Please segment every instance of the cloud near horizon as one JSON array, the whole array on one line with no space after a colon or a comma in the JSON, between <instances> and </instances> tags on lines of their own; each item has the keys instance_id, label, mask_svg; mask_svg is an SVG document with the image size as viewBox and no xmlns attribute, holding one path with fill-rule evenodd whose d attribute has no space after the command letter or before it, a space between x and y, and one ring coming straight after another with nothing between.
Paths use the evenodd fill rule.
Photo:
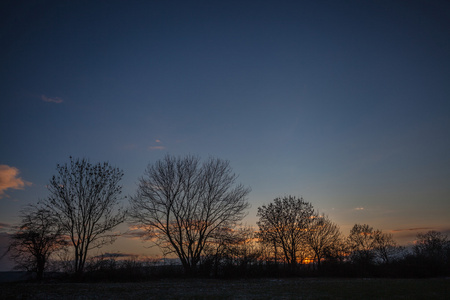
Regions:
<instances>
[{"instance_id":1,"label":"cloud near horizon","mask_svg":"<svg viewBox=\"0 0 450 300\"><path fill-rule=\"evenodd\" d=\"M150 145L149 150L163 150L166 148L163 146L151 146Z\"/></svg>"},{"instance_id":2,"label":"cloud near horizon","mask_svg":"<svg viewBox=\"0 0 450 300\"><path fill-rule=\"evenodd\" d=\"M9 235L13 233L14 232L20 228L18 227L20 226L11 224L5 223L0 223L0 234L4 234Z\"/></svg>"},{"instance_id":3,"label":"cloud near horizon","mask_svg":"<svg viewBox=\"0 0 450 300\"><path fill-rule=\"evenodd\" d=\"M411 228L401 229L397 229L391 230L392 233L397 232L414 231L431 230L435 230L435 228L429 227L420 227L416 228Z\"/></svg>"},{"instance_id":4,"label":"cloud near horizon","mask_svg":"<svg viewBox=\"0 0 450 300\"><path fill-rule=\"evenodd\" d=\"M33 183L23 180L19 175L20 171L17 168L6 165L0 165L0 199L4 197L8 197L5 192L6 190L11 189L21 190L25 188L25 186L29 186Z\"/></svg>"},{"instance_id":5,"label":"cloud near horizon","mask_svg":"<svg viewBox=\"0 0 450 300\"><path fill-rule=\"evenodd\" d=\"M7 223L4 223L0 222L0 229L4 228L8 228L12 226L11 225Z\"/></svg>"},{"instance_id":6,"label":"cloud near horizon","mask_svg":"<svg viewBox=\"0 0 450 300\"><path fill-rule=\"evenodd\" d=\"M95 256L93 257L96 258L124 258L129 257L134 258L139 256L138 254L130 253L119 253L121 252L114 253L106 252L106 253Z\"/></svg>"},{"instance_id":7,"label":"cloud near horizon","mask_svg":"<svg viewBox=\"0 0 450 300\"><path fill-rule=\"evenodd\" d=\"M45 102L51 103L55 103L58 104L64 102L64 100L62 98L58 97L48 97L44 95L41 95L41 99Z\"/></svg>"},{"instance_id":8,"label":"cloud near horizon","mask_svg":"<svg viewBox=\"0 0 450 300\"><path fill-rule=\"evenodd\" d=\"M410 245L414 244L417 240L417 235L420 233L425 233L429 231L435 231L440 232L449 237L450 237L450 227L446 226L439 226L435 227L415 227L400 229L393 229L386 231L389 233L393 234L395 239L401 241L401 243L399 244Z\"/></svg>"},{"instance_id":9,"label":"cloud near horizon","mask_svg":"<svg viewBox=\"0 0 450 300\"><path fill-rule=\"evenodd\" d=\"M128 231L122 234L122 236L127 238L134 239L142 239L149 235L148 234L148 233L140 228L135 226L131 226Z\"/></svg>"}]
</instances>

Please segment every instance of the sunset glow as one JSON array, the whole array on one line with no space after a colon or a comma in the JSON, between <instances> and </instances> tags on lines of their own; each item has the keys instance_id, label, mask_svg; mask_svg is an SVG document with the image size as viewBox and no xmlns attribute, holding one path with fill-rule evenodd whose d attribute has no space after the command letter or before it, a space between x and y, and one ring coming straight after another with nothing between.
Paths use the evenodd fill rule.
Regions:
<instances>
[{"instance_id":1,"label":"sunset glow","mask_svg":"<svg viewBox=\"0 0 450 300\"><path fill-rule=\"evenodd\" d=\"M354 224L367 224L392 235L399 245L412 246L417 233L434 230L450 234L450 4L444 1L174 1L8 1L0 11L1 73L0 222L0 253L8 246L8 237L17 230L20 208L48 197L48 185L59 164L64 164L70 157L85 158L95 163L107 161L124 172L120 204L126 209L148 165L169 154L177 156L196 155L202 158L215 157L229 161L238 182L252 189L247 198L250 206L241 225L257 228L257 208L285 195L302 197L338 225L346 237ZM139 257L161 257L162 253L148 237L147 228L124 223L113 230L121 234L115 242L93 252L93 256L118 253ZM0 259L0 271L12 269L11 263Z\"/></svg>"}]
</instances>

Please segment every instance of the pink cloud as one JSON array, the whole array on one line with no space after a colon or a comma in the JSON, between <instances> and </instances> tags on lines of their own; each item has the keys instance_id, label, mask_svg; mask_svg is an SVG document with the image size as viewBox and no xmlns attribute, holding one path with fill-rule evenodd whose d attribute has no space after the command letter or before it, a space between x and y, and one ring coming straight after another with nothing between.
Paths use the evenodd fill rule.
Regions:
<instances>
[{"instance_id":1,"label":"pink cloud","mask_svg":"<svg viewBox=\"0 0 450 300\"><path fill-rule=\"evenodd\" d=\"M7 228L11 227L11 225L6 223L1 223L0 221L0 229Z\"/></svg>"},{"instance_id":2,"label":"pink cloud","mask_svg":"<svg viewBox=\"0 0 450 300\"><path fill-rule=\"evenodd\" d=\"M42 95L41 98L44 102L55 103L59 104L60 103L64 102L62 98L58 97L48 97L44 95Z\"/></svg>"},{"instance_id":3,"label":"pink cloud","mask_svg":"<svg viewBox=\"0 0 450 300\"><path fill-rule=\"evenodd\" d=\"M18 227L19 226L6 223L0 223L0 234L5 233L7 234L12 233L18 229ZM0 255L1 257L1 252Z\"/></svg>"},{"instance_id":4,"label":"pink cloud","mask_svg":"<svg viewBox=\"0 0 450 300\"><path fill-rule=\"evenodd\" d=\"M8 189L24 189L26 185L27 186L31 186L31 183L24 180L18 176L20 172L17 168L8 166L9 165L0 165L0 198L3 198L4 196L9 197L4 193Z\"/></svg>"},{"instance_id":5,"label":"pink cloud","mask_svg":"<svg viewBox=\"0 0 450 300\"><path fill-rule=\"evenodd\" d=\"M417 228L413 228L399 229L395 229L390 231L393 232L397 232L414 231L419 231L428 230L432 230L435 228L429 227L419 227Z\"/></svg>"},{"instance_id":6,"label":"pink cloud","mask_svg":"<svg viewBox=\"0 0 450 300\"><path fill-rule=\"evenodd\" d=\"M150 145L149 150L163 150L166 148L163 146L151 146Z\"/></svg>"},{"instance_id":7,"label":"pink cloud","mask_svg":"<svg viewBox=\"0 0 450 300\"><path fill-rule=\"evenodd\" d=\"M132 226L128 231L122 234L122 237L124 237L132 239L143 239L143 238L148 236L149 235L146 231L141 229L141 228L134 226Z\"/></svg>"},{"instance_id":8,"label":"pink cloud","mask_svg":"<svg viewBox=\"0 0 450 300\"><path fill-rule=\"evenodd\" d=\"M139 256L138 254L130 253L119 253L121 252L114 253L106 252L106 253L99 255L93 257L102 259L100 258L106 259L111 258L115 259L126 258L135 258Z\"/></svg>"}]
</instances>

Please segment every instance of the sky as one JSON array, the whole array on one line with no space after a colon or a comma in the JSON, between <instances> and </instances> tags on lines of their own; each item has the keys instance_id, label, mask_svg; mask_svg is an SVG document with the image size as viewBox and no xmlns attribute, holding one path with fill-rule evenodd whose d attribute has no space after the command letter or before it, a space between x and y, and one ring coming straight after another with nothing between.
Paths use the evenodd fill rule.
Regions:
<instances>
[{"instance_id":1,"label":"sky","mask_svg":"<svg viewBox=\"0 0 450 300\"><path fill-rule=\"evenodd\" d=\"M251 205L244 223L256 227L256 209L280 196L300 196L339 225L345 236L355 223L364 223L392 234L402 244L412 243L417 233L435 230L450 233L450 3L446 1L232 1L3 1L0 5L0 123L0 249L5 246L7 234L13 232L21 208L48 196L47 184L56 171L56 164L68 162L70 157L87 158L93 163L106 161L124 170L123 195L132 196L146 167L166 155L195 155L229 160L241 183L253 189L247 198ZM124 237L103 251L152 255L155 250L137 240ZM3 259L0 269L7 267Z\"/></svg>"}]
</instances>

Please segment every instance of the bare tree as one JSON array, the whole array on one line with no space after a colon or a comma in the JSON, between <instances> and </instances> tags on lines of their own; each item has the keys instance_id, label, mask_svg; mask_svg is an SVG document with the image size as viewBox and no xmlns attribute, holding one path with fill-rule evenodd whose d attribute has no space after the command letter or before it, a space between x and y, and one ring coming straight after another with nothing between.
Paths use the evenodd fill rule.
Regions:
<instances>
[{"instance_id":1,"label":"bare tree","mask_svg":"<svg viewBox=\"0 0 450 300\"><path fill-rule=\"evenodd\" d=\"M355 224L353 228L352 228L348 237L348 241L349 247L351 251L351 256L354 261L366 265L372 263L375 258L376 238L380 231L374 229L366 224Z\"/></svg>"},{"instance_id":2,"label":"bare tree","mask_svg":"<svg viewBox=\"0 0 450 300\"><path fill-rule=\"evenodd\" d=\"M256 232L256 236L260 245L262 259L267 263L271 264L272 263L277 266L280 260L279 257L280 253L279 244L276 240L276 239L269 236L264 236L264 233L260 231Z\"/></svg>"},{"instance_id":3,"label":"bare tree","mask_svg":"<svg viewBox=\"0 0 450 300\"><path fill-rule=\"evenodd\" d=\"M380 231L375 235L375 254L383 263L388 264L394 259L399 256L404 251L404 247L398 246L394 239L392 234L384 233Z\"/></svg>"},{"instance_id":4,"label":"bare tree","mask_svg":"<svg viewBox=\"0 0 450 300\"><path fill-rule=\"evenodd\" d=\"M16 263L16 269L20 269L35 272L38 280L41 280L47 267L50 256L67 245L67 241L62 234L58 221L48 210L30 205L21 211L22 219L19 230L11 236L11 243L8 249L10 256Z\"/></svg>"},{"instance_id":5,"label":"bare tree","mask_svg":"<svg viewBox=\"0 0 450 300\"><path fill-rule=\"evenodd\" d=\"M325 256L328 261L339 262L337 263L342 263L348 259L351 253L347 238L341 235L337 241L330 247L328 247Z\"/></svg>"},{"instance_id":6,"label":"bare tree","mask_svg":"<svg viewBox=\"0 0 450 300\"><path fill-rule=\"evenodd\" d=\"M327 253L330 253L331 249L338 243L341 237L340 229L337 224L333 223L327 216L323 215L313 216L312 223L306 235L306 240L309 246L314 253L316 263L319 269L320 265L322 259L326 257Z\"/></svg>"},{"instance_id":7,"label":"bare tree","mask_svg":"<svg viewBox=\"0 0 450 300\"><path fill-rule=\"evenodd\" d=\"M265 242L275 244L275 247L280 247L284 255L285 260L290 266L294 268L299 258L304 256L300 253L306 242L305 237L312 223L314 212L312 205L308 202L304 201L303 198L299 198L292 196L287 196L282 198L276 198L273 202L266 206L259 207L257 215L260 219L257 223L259 230L258 237Z\"/></svg>"},{"instance_id":8,"label":"bare tree","mask_svg":"<svg viewBox=\"0 0 450 300\"><path fill-rule=\"evenodd\" d=\"M434 231L429 231L426 233L421 233L417 234L417 239L416 243L413 248L413 251L416 256L424 258L430 261L444 263L446 262L446 258L450 258L448 256L450 252L450 241L447 235L440 232Z\"/></svg>"},{"instance_id":9,"label":"bare tree","mask_svg":"<svg viewBox=\"0 0 450 300\"><path fill-rule=\"evenodd\" d=\"M134 223L147 231L149 237L155 239L157 245L161 247L165 254L174 253L178 256L186 272L191 273L196 267L206 244L214 239L215 235L220 234L223 228L234 228L238 222L242 220L249 205L246 198L250 190L239 184L235 184L237 176L233 174L228 161L212 158L201 164L199 158L193 156L177 157L166 155L163 159L148 165L144 175L140 180L136 196L130 199L131 204L130 215Z\"/></svg>"},{"instance_id":10,"label":"bare tree","mask_svg":"<svg viewBox=\"0 0 450 300\"><path fill-rule=\"evenodd\" d=\"M237 236L237 243L231 244L229 247L230 253L234 261L239 265L244 268L248 265L255 264L261 256L261 250L259 246L255 240L255 235L256 233L254 229L250 227L242 227L235 231L235 235Z\"/></svg>"},{"instance_id":11,"label":"bare tree","mask_svg":"<svg viewBox=\"0 0 450 300\"><path fill-rule=\"evenodd\" d=\"M359 225L361 224L355 224L350 233L348 240L348 245L351 252L351 256L354 261L367 265L374 262L376 258L387 264L392 261L392 259L403 251L403 247L398 246L394 240L392 234L383 233L381 230L375 230L367 224Z\"/></svg>"},{"instance_id":12,"label":"bare tree","mask_svg":"<svg viewBox=\"0 0 450 300\"><path fill-rule=\"evenodd\" d=\"M203 255L202 256L202 264L205 266L209 266L214 275L218 276L220 267L226 265L235 267L237 264L240 268L240 271L246 271L246 267L249 265L255 264L261 255L261 251L254 239L255 232L253 228L245 226L232 230L228 228L223 228L219 234L217 234L215 238L205 246Z\"/></svg>"},{"instance_id":13,"label":"bare tree","mask_svg":"<svg viewBox=\"0 0 450 300\"><path fill-rule=\"evenodd\" d=\"M43 203L48 210L56 217L64 233L68 235L74 248L74 272L80 276L83 272L88 252L93 248L97 248L114 241L118 234L110 233L115 227L125 220L125 212L118 206L122 188L119 182L123 176L123 172L117 168L111 167L107 162L103 163L91 164L87 159L71 159L69 164L57 165L58 175L51 178L48 188L51 194Z\"/></svg>"},{"instance_id":14,"label":"bare tree","mask_svg":"<svg viewBox=\"0 0 450 300\"><path fill-rule=\"evenodd\" d=\"M231 228L220 227L222 228L218 228L212 239L205 245L201 258L203 267L210 267L213 274L217 277L219 273L219 268L222 264L224 259L227 257L230 252L230 249L234 247L234 245L238 244L242 241L240 236L236 234L236 230L232 230Z\"/></svg>"}]
</instances>

